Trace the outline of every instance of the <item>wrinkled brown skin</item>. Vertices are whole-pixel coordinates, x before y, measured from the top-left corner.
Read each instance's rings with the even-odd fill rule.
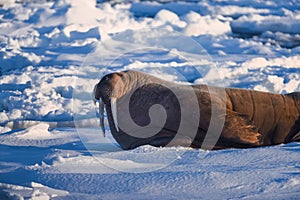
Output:
[[[245,148],[274,145],[282,143],[287,143],[296,141],[300,142],[300,92],[296,92],[284,95],[240,89],[226,88],[226,115],[224,127],[216,144],[212,149],[237,148]],[[135,92],[132,96],[130,102],[130,113],[132,118],[138,125],[143,126],[148,124],[150,119],[147,114],[150,106],[156,103],[163,105],[167,112],[167,120],[163,129],[157,134],[149,138],[139,138],[128,135],[121,130],[118,133],[113,122],[110,104],[110,99],[113,95],[121,102],[122,96],[130,90],[130,84],[134,84],[134,82],[149,79],[164,81],[147,74],[135,71],[125,71],[106,75],[101,80],[96,86],[95,97],[97,99],[101,98],[105,103],[110,129],[113,136],[120,145],[122,149],[132,149],[139,146],[147,144],[154,146],[166,146],[175,135],[180,123],[180,108],[176,97],[167,89],[154,84],[150,84]],[[188,143],[192,148],[206,148],[201,146],[209,126],[211,114],[211,103],[207,85],[192,85],[197,97],[200,111],[200,118],[197,135],[192,140],[192,145],[183,139],[178,141],[177,145],[184,146]],[[112,94],[112,90],[118,81],[122,81],[118,88],[114,88],[117,93]],[[178,86],[184,91],[187,86],[170,83]]]

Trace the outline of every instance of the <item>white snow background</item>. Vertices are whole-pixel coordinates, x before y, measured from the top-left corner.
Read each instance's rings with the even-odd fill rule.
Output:
[[[171,81],[183,83],[205,83],[279,93],[300,91],[300,2],[296,0],[260,1],[211,0],[197,1],[121,1],[97,2],[90,0],[23,1],[0,1],[0,199],[203,199],[299,199],[300,191],[300,144],[296,143],[251,149],[232,149],[216,151],[207,151],[180,147],[166,148],[156,148],[149,146],[143,146],[130,151],[121,151],[112,138],[106,125],[107,139],[102,136],[91,94],[94,86],[104,74],[121,70],[134,69],[146,72]],[[195,69],[195,65],[201,66],[200,71]]]

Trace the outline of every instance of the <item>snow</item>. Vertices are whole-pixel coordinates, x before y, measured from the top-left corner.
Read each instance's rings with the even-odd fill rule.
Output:
[[[130,151],[122,151],[111,135],[106,121],[107,138],[103,137],[100,130],[97,110],[92,100],[93,87],[104,74],[116,71],[133,69],[149,73],[166,80],[187,84],[196,83],[252,89],[277,93],[286,93],[300,91],[300,30],[299,26],[300,6],[299,2],[294,0],[264,1],[253,0],[249,1],[222,0],[216,1],[121,1],[110,1],[96,4],[93,0],[59,0],[55,1],[25,1],[18,3],[11,1],[0,1],[0,50],[0,199],[119,199],[123,198],[148,199],[160,198],[167,199],[298,199],[300,188],[300,164],[299,160],[300,144],[296,143],[251,149],[232,149],[217,151],[208,151],[180,147],[164,148],[157,148],[145,145]]]
[[[1,183],[0,188],[4,191],[3,198],[7,196],[4,196],[6,191],[10,191],[10,197],[14,199],[19,199],[26,198],[36,200],[48,200],[59,196],[60,197],[67,196],[69,192],[53,189],[38,183],[32,182],[31,187],[17,186],[9,184],[5,184]]]
[[[260,34],[267,31],[276,32],[288,33],[293,34],[299,34],[300,30],[300,25],[299,21],[300,15],[298,12],[298,14],[284,17],[280,16],[265,16],[257,15],[245,16],[241,17],[237,20],[233,21],[231,24],[231,26],[233,33],[248,34]]]

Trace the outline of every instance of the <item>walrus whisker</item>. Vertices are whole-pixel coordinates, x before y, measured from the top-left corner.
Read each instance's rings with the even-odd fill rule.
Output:
[[[103,133],[104,138],[105,137],[105,133],[104,120],[104,103],[100,98],[99,101],[99,111],[100,125],[101,129]]]
[[[119,132],[117,117],[117,101],[116,103],[117,99],[115,98],[111,98],[111,107],[112,115],[115,127],[118,132]]]

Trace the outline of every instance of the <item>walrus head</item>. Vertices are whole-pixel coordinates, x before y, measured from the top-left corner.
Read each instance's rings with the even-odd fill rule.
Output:
[[[115,129],[119,131],[118,125],[117,114],[117,105],[116,101],[123,96],[129,92],[134,87],[137,82],[142,83],[144,79],[140,77],[140,72],[130,70],[130,71],[117,72],[105,75],[100,81],[99,83],[95,85],[93,94],[95,103],[98,102],[99,104],[100,126],[105,137],[104,116],[104,108],[106,104],[106,108],[110,108],[112,116]]]
[[[125,73],[120,72],[116,73],[109,74],[103,77],[99,83],[95,85],[94,90],[94,102],[98,101],[99,105],[100,124],[102,131],[105,137],[104,116],[104,105],[110,105],[116,129],[118,130],[118,126],[116,115],[117,115],[116,108],[116,103],[115,103],[117,98],[122,95],[123,91],[122,93],[124,87],[121,86],[123,85],[122,78],[124,74]],[[115,87],[118,85],[120,87]]]
[[[118,93],[121,94],[121,89],[119,89],[123,87],[117,88],[115,86],[117,83],[122,85],[121,80],[124,73],[118,72],[110,74],[109,74],[103,77],[98,84],[95,85],[94,90],[94,98],[97,100],[101,100],[106,104],[108,104],[111,98],[116,98],[118,97]]]

